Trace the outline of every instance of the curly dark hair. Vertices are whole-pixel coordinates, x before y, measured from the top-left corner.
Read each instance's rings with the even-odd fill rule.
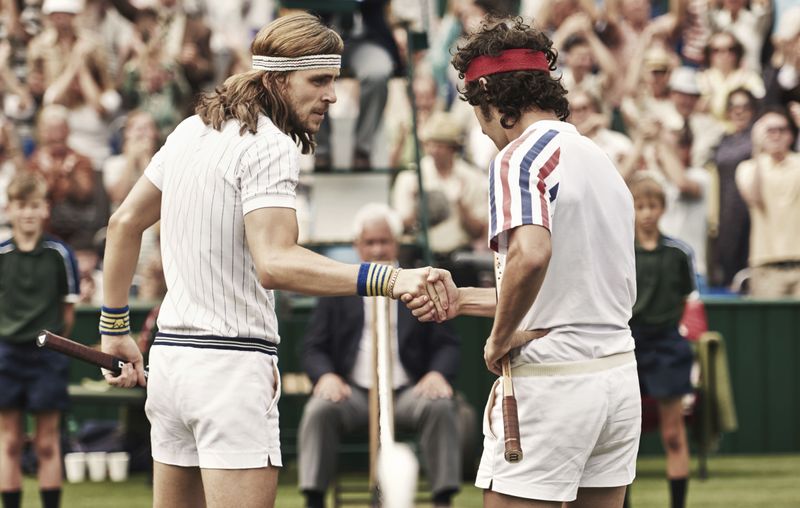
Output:
[[[515,125],[523,113],[535,108],[545,111],[552,111],[559,119],[564,120],[569,116],[569,107],[565,89],[559,78],[552,77],[549,72],[526,70],[493,74],[485,77],[486,83],[485,88],[476,80],[466,84],[464,89],[458,89],[462,99],[479,108],[486,118],[490,118],[490,107],[495,106],[501,114],[500,124],[507,129]],[[486,19],[480,30],[469,36],[465,44],[459,46],[452,60],[452,64],[459,73],[459,77],[463,79],[470,62],[478,56],[496,56],[505,49],[526,48],[544,53],[550,71],[556,70],[557,51],[552,48],[552,42],[545,34],[525,23],[522,17],[493,18]]]

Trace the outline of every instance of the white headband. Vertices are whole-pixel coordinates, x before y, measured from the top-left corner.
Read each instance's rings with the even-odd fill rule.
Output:
[[[312,55],[293,58],[256,55],[252,56],[252,69],[270,71],[289,71],[304,70],[324,68],[341,68],[341,55],[335,54],[328,54],[326,55]]]

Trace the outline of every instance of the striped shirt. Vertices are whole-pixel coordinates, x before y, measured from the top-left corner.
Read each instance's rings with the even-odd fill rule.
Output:
[[[533,305],[520,324],[521,330],[551,329],[548,335],[525,346],[522,351],[522,361],[533,362],[580,361],[633,350],[634,345],[628,325],[636,295],[636,276],[634,256],[634,209],[631,195],[614,165],[601,149],[589,139],[580,135],[572,124],[555,121],[538,121],[529,126],[520,137],[510,143],[496,156],[490,167],[489,199],[490,217],[489,244],[499,255],[504,269],[509,231],[523,225],[537,225],[547,229],[551,236],[552,254],[542,287]]]
[[[179,124],[146,168],[145,175],[162,192],[161,209],[161,248],[167,291],[158,319],[159,331],[165,334],[213,337],[220,339],[250,338],[279,343],[273,292],[261,287],[245,237],[244,216],[254,210],[267,207],[295,208],[295,189],[299,174],[298,163],[299,151],[293,140],[281,131],[264,115],[259,120],[257,134],[239,134],[240,124],[233,120],[226,122],[220,132],[205,125],[199,117],[193,116]]]

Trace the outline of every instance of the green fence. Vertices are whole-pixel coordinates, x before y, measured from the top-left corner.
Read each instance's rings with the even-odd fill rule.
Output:
[[[731,299],[708,299],[706,305],[710,328],[720,332],[725,339],[740,430],[723,437],[720,453],[800,453],[800,372],[796,367],[800,362],[800,301],[762,301]],[[457,319],[454,324],[462,340],[462,364],[456,385],[480,416],[494,377],[486,370],[482,360],[483,344],[491,328],[491,319],[463,317]],[[280,365],[283,373],[301,373],[299,348],[313,304],[313,299],[283,299],[278,312],[282,341],[280,347]],[[280,403],[283,449],[290,457],[295,451],[296,431],[305,397],[286,395]],[[79,307],[73,336],[88,343],[97,342],[97,309]],[[87,407],[85,401],[76,410],[78,419],[114,415],[112,407]],[[100,379],[97,369],[74,362],[70,380],[77,382],[86,377]],[[661,453],[657,435],[651,434],[643,438],[642,453]],[[139,329],[149,309],[146,305],[132,309],[132,326]]]
[[[721,452],[751,453],[800,452],[800,366],[800,301],[763,301],[728,299],[707,300],[706,305],[710,327],[723,335],[726,343],[740,430],[725,437],[721,447]]]

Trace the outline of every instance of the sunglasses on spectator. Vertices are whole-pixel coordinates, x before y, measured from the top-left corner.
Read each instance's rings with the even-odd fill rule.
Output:
[[[769,126],[765,128],[765,132],[769,135],[781,134],[790,133],[790,128],[786,125],[782,125],[780,126]]]
[[[733,111],[734,110],[738,111],[741,110],[751,110],[752,108],[749,102],[742,102],[740,103],[730,103],[728,107],[728,109]]]

